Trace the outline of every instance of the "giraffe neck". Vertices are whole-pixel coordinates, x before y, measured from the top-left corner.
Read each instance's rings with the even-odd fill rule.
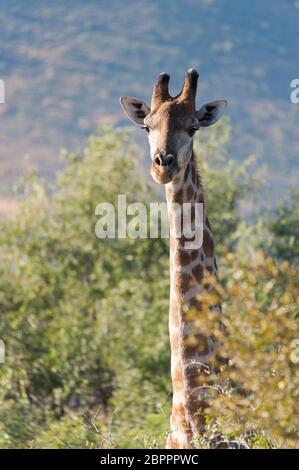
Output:
[[[167,446],[175,448],[191,448],[194,434],[203,432],[204,424],[204,417],[198,413],[199,406],[204,409],[204,401],[198,399],[198,392],[205,366],[209,368],[210,358],[214,351],[212,339],[206,337],[195,330],[193,323],[185,320],[183,305],[189,305],[197,310],[200,316],[200,307],[195,297],[203,290],[203,282],[206,271],[217,276],[217,267],[214,252],[214,243],[213,236],[207,216],[203,190],[197,168],[193,152],[191,157],[184,171],[172,182],[166,185],[166,193],[170,231],[170,301],[169,326],[171,353],[171,369],[173,392],[173,399],[171,421],[171,432],[168,438]],[[183,235],[176,238],[172,231],[175,221],[175,214],[173,210],[173,202],[181,206],[185,203],[201,203],[203,207],[203,241],[201,246],[191,249],[186,248],[186,239]],[[197,345],[189,341],[191,336],[196,339]]]
[[[217,274],[217,268],[216,259],[214,253],[214,238],[208,218],[204,194],[199,174],[197,168],[194,153],[184,170],[176,180],[166,185],[166,194],[168,209],[168,214],[170,229],[170,265],[171,287],[171,295],[176,299],[181,299],[185,302],[193,304],[195,296],[201,291],[204,269],[211,274]],[[181,207],[185,204],[191,206],[191,218],[192,228],[194,228],[194,219],[195,213],[192,209],[197,204],[201,204],[203,209],[203,236],[201,245],[193,248],[190,244],[190,240],[186,238],[183,232],[180,236],[175,236],[173,229],[178,220],[174,210],[174,206]]]

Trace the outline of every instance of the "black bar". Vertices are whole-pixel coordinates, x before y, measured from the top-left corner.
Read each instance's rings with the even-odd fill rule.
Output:
[[[0,450],[0,465],[6,463],[12,464],[16,462],[21,462],[22,466],[28,462],[31,466],[35,464],[41,468],[41,465],[61,464],[65,462],[69,466],[80,464],[85,467],[90,464],[97,465],[97,468],[108,465],[112,467],[120,466],[124,468],[130,468],[134,469],[143,466],[146,468],[151,465],[156,467],[161,465],[168,466],[172,465],[179,466],[200,466],[208,464],[215,463],[223,465],[227,464],[231,465],[235,463],[239,465],[244,462],[248,465],[273,463],[285,467],[288,462],[292,462],[296,454],[291,450],[266,449],[260,450],[239,449],[205,450],[139,450],[117,449],[105,450],[99,449],[49,450],[35,449],[25,450]]]

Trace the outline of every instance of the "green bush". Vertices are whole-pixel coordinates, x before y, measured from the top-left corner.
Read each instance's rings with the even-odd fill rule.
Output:
[[[293,264],[299,265],[299,191],[295,191],[291,193],[290,201],[279,205],[276,209],[274,216],[269,223],[269,229],[272,236],[271,238],[272,242],[270,246],[270,251],[273,256],[278,259],[287,260]]]
[[[164,447],[171,401],[170,360],[168,333],[168,308],[169,288],[168,243],[162,239],[98,239],[95,235],[95,209],[98,203],[105,201],[115,203],[118,194],[126,194],[128,203],[159,201],[154,185],[148,183],[140,166],[142,150],[133,144],[133,137],[125,130],[102,128],[98,136],[91,138],[83,155],[65,155],[65,167],[52,189],[34,177],[25,184],[26,197],[14,221],[1,221],[0,244],[0,336],[6,344],[6,363],[0,368],[0,447],[62,447]],[[267,304],[271,305],[272,290],[262,292],[258,276],[263,276],[264,272],[252,272],[250,256],[244,264],[241,246],[245,238],[254,251],[257,244],[251,229],[242,219],[238,210],[240,201],[246,199],[255,180],[248,173],[248,162],[241,166],[228,159],[224,150],[229,137],[228,126],[215,126],[209,137],[203,136],[203,142],[197,144],[208,198],[210,216],[216,233],[224,290],[229,281],[230,266],[227,260],[232,255],[235,263],[243,263],[242,268],[250,294],[256,296],[254,307],[266,316]],[[293,298],[296,270],[282,282],[272,274],[278,288]],[[244,302],[241,318],[249,328],[252,317]],[[227,298],[225,310],[235,312],[235,303]],[[274,428],[283,438],[283,424]],[[222,157],[216,161],[211,158],[216,150]],[[267,420],[267,431],[271,432],[271,420]],[[262,446],[262,438],[254,440]],[[293,441],[282,440],[293,446]]]

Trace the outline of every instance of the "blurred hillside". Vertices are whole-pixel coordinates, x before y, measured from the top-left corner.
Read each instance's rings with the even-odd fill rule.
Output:
[[[60,148],[81,149],[85,136],[93,132],[106,117],[121,123],[123,119],[117,98],[124,93],[149,100],[153,82],[157,74],[164,70],[170,73],[172,91],[177,92],[182,82],[184,71],[191,65],[199,69],[201,77],[198,101],[226,97],[230,104],[228,113],[231,118],[234,131],[232,141],[234,157],[242,162],[248,153],[256,153],[269,168],[268,190],[272,201],[296,184],[299,174],[297,159],[299,151],[298,123],[299,107],[290,103],[290,81],[298,76],[298,47],[299,1],[269,1],[234,2],[226,0],[145,1],[119,0],[49,2],[1,0],[0,61],[0,78],[6,82],[6,104],[0,106],[1,131],[0,168],[0,193],[5,196],[10,195],[12,186],[27,169],[36,165],[42,174],[51,179],[59,164],[58,156]]]

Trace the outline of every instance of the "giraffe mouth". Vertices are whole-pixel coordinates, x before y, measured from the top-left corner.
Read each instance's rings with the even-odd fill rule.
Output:
[[[173,179],[176,175],[178,171],[178,167],[177,165],[173,166],[169,169],[165,169],[165,167],[158,166],[154,164],[152,164],[151,170],[151,174],[154,180],[155,181],[160,184],[166,184],[172,181]]]

